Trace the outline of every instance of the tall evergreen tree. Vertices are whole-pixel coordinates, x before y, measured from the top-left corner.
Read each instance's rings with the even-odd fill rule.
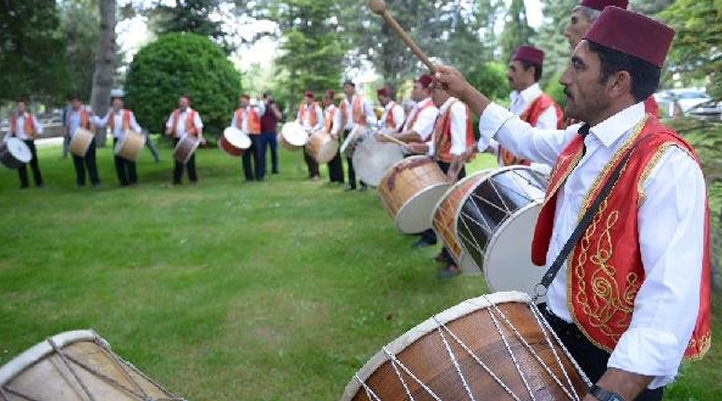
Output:
[[[571,12],[574,7],[578,4],[578,0],[542,0],[542,9],[545,20],[544,24],[540,27],[534,41],[535,45],[545,51],[544,73],[542,79],[542,83],[544,84],[555,78],[565,69],[572,51],[569,43],[563,35],[564,30],[570,20]]]
[[[161,5],[155,8],[151,11],[150,16],[153,21],[151,25],[154,31],[159,34],[174,32],[184,32],[193,33],[207,37],[222,46],[227,53],[230,51],[229,46],[225,39],[225,33],[222,28],[222,22],[219,20],[212,20],[211,15],[215,12],[219,12],[220,5],[225,1],[222,0],[175,0],[175,5],[171,6]]]
[[[529,26],[527,18],[526,8],[523,0],[512,0],[506,15],[504,29],[501,35],[500,41],[502,58],[502,62],[507,62],[510,58],[516,48],[521,45],[531,44],[535,34],[534,30]]]

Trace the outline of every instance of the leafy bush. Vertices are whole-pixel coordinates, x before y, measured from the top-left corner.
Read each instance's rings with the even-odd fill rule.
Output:
[[[465,74],[469,83],[493,101],[508,105],[510,88],[506,76],[506,65],[496,62],[488,62],[476,66],[472,68]]]
[[[560,78],[564,71],[559,71],[550,79],[543,91],[553,98],[562,109],[564,109],[566,104],[566,97],[563,91],[564,90],[563,86],[559,82]]]
[[[162,131],[171,111],[177,107],[177,98],[183,94],[189,94],[193,100],[192,107],[200,113],[205,126],[204,133],[211,137],[218,136],[225,126],[229,125],[232,113],[237,107],[238,96],[241,92],[241,78],[221,48],[205,37],[189,33],[171,33],[163,36],[139,50],[130,65],[125,86],[128,107],[134,111],[140,124],[153,132]]]

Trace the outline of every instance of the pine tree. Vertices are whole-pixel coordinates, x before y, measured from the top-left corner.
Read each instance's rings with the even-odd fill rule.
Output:
[[[502,57],[502,61],[507,62],[515,50],[518,46],[531,44],[535,34],[534,30],[529,26],[527,18],[525,5],[523,0],[512,0],[507,12],[504,29],[501,35],[500,41]]]

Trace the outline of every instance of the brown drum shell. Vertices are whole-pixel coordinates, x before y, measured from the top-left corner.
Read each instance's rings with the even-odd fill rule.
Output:
[[[405,159],[396,164],[384,175],[378,188],[378,192],[382,200],[384,206],[390,216],[394,219],[398,212],[405,203],[415,195],[426,188],[435,184],[448,182],[446,176],[432,159],[426,156],[413,156]]]
[[[277,136],[277,141],[280,146],[285,149],[291,151],[297,151],[301,149],[303,147],[299,147],[289,144],[285,139],[281,133],[280,132]]]
[[[334,141],[330,134],[324,130],[314,132],[310,137],[305,147],[307,153],[315,159],[320,164],[324,164],[332,160],[338,150],[339,145],[338,140]]]
[[[186,164],[190,158],[196,150],[201,140],[197,137],[192,135],[186,135],[179,141],[174,150],[173,154],[176,161]]]
[[[116,145],[115,150],[115,154],[120,157],[129,161],[134,162],[136,161],[139,154],[145,144],[146,139],[144,135],[137,132],[127,131],[124,137],[121,138]]]
[[[234,157],[241,157],[245,150],[238,148],[234,146],[226,139],[224,135],[220,135],[218,142],[218,147],[222,150],[227,154]]]

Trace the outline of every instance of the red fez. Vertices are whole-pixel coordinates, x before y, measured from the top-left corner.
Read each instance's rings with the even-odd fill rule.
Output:
[[[603,11],[606,7],[611,6],[620,7],[618,8],[627,9],[629,1],[627,0],[582,0],[579,5],[600,11]]]
[[[426,88],[430,86],[433,81],[433,79],[430,75],[426,74],[422,74],[417,80],[417,82],[421,83],[424,88]]]
[[[382,88],[377,91],[377,95],[379,96],[383,96],[388,97],[390,96],[388,91],[386,87]]]
[[[334,91],[330,90],[328,90],[325,92],[327,97],[332,98],[333,98],[335,94]]]
[[[243,94],[242,93],[241,98],[249,99],[250,101],[250,96],[247,94]]]
[[[536,64],[540,66],[543,66],[544,57],[545,55],[543,51],[534,47],[530,46],[520,46],[516,51],[512,59],[513,60],[520,60],[525,61]]]
[[[314,93],[311,91],[306,91],[305,94],[306,97],[310,97],[312,98],[314,97]]]
[[[662,68],[675,34],[673,29],[659,22],[640,14],[614,7],[607,7],[585,35],[584,39],[597,44],[646,61],[658,67]]]

